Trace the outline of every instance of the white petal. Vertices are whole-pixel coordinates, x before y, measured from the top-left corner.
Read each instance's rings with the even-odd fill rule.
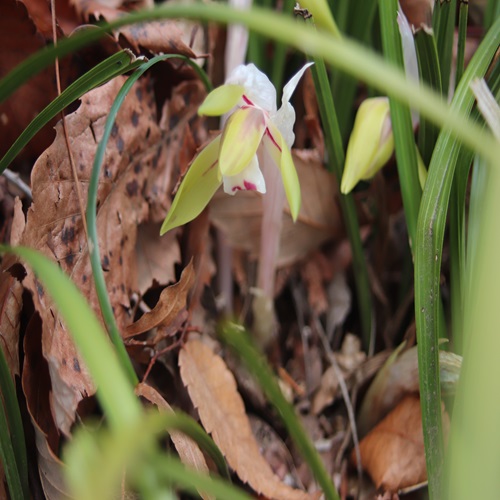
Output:
[[[271,116],[273,123],[277,126],[285,140],[285,141],[289,148],[293,145],[295,137],[293,132],[293,128],[295,121],[295,112],[293,107],[289,102],[294,91],[304,73],[313,64],[312,62],[304,65],[290,80],[285,86],[283,90],[282,105],[275,115]]]
[[[263,73],[252,63],[247,65],[239,65],[230,74],[225,83],[232,84],[241,85],[245,87],[245,95],[256,105],[270,113],[276,112],[276,90],[267,76]]]
[[[295,136],[293,130],[296,115],[293,106],[289,102],[285,102],[280,108],[275,115],[271,117],[272,122],[277,126],[283,137],[286,143],[289,148],[294,144]]]
[[[290,101],[290,99],[297,85],[304,73],[308,68],[315,63],[311,62],[304,65],[289,81],[285,86],[283,90],[282,101],[282,106]]]
[[[419,72],[414,37],[413,31],[408,21],[401,8],[398,8],[397,20],[402,43],[403,54],[406,77],[417,82],[419,81]],[[413,126],[416,127],[419,121],[419,115],[416,111],[412,110],[412,118]]]
[[[232,176],[223,176],[223,181],[224,191],[228,194],[234,195],[237,192],[246,190],[253,191],[257,191],[264,194],[266,191],[266,187],[264,178],[259,166],[257,155],[255,155],[248,166],[244,170],[237,174]]]

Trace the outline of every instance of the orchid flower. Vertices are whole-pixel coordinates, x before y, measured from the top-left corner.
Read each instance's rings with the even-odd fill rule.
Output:
[[[223,185],[225,192],[232,195],[244,190],[266,193],[266,183],[259,166],[260,162],[269,160],[280,170],[292,217],[296,220],[300,207],[300,186],[290,150],[295,138],[293,131],[295,112],[289,101],[300,79],[306,70],[312,63],[308,63],[284,86],[281,107],[277,110],[276,101],[276,90],[268,78],[252,64],[238,66],[230,74],[224,85],[212,91],[199,108],[199,115],[217,116],[230,112],[221,134],[211,141],[196,157],[181,184],[161,228],[161,234],[192,220],[200,214],[220,186]]]
[[[358,110],[347,148],[345,165],[340,189],[343,194],[348,194],[360,180],[367,180],[371,178],[388,162],[394,151],[394,140],[390,115],[389,99],[385,97],[375,97],[364,100]],[[412,29],[400,7],[397,20],[401,36],[406,75],[408,79],[419,80],[418,65]],[[422,189],[425,183],[427,172],[417,147],[418,176]],[[412,121],[415,128],[419,120],[417,113],[412,112]]]

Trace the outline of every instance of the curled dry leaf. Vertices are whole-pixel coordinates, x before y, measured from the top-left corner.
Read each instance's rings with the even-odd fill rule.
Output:
[[[198,412],[205,430],[210,433],[231,467],[243,482],[247,483],[257,492],[269,498],[288,500],[317,498],[316,497],[290,487],[281,482],[261,455],[246,413],[243,401],[237,390],[235,379],[221,358],[215,354],[209,347],[197,340],[189,340],[179,353],[179,361],[181,377]]]
[[[194,267],[191,261],[183,271],[179,282],[164,289],[161,293],[158,301],[154,308],[150,311],[145,313],[139,320],[127,327],[125,337],[126,338],[145,332],[160,325],[167,325],[176,319],[178,315],[186,306],[187,296],[194,283],[195,275]]]
[[[112,132],[100,177],[98,191],[97,228],[101,259],[109,295],[119,327],[123,329],[131,322],[129,297],[137,288],[135,250],[137,227],[148,216],[148,206],[142,191],[149,174],[160,161],[164,150],[155,116],[154,98],[145,79],[137,83],[122,105]],[[98,314],[100,310],[94,287],[86,239],[82,226],[82,219],[62,128],[59,122],[55,141],[39,158],[32,170],[33,202],[29,210],[21,244],[34,248],[56,261],[73,280]],[[94,394],[95,388],[86,369],[66,329],[60,320],[52,300],[30,270],[23,284],[32,292],[35,306],[43,321],[42,349],[49,366],[53,393],[51,404],[57,427],[65,434],[69,434],[79,400]],[[125,78],[117,78],[85,95],[79,109],[66,117],[70,145],[81,185],[84,206],[86,204],[88,185],[97,144],[102,136],[104,124],[113,101]]]
[[[170,436],[182,462],[187,466],[201,473],[208,474],[208,468],[204,456],[196,442],[181,432],[171,431]],[[158,407],[159,410],[164,412],[173,413],[173,409],[163,397],[152,387],[144,383],[140,383],[135,389],[135,394],[144,398],[154,405]],[[201,496],[205,499],[213,498],[205,493],[200,492]]]
[[[427,479],[421,418],[420,400],[418,396],[412,395],[404,398],[392,412],[373,429],[360,443],[360,447],[362,466],[369,474],[377,487],[388,491],[395,492],[402,488],[423,482]],[[443,426],[446,436],[449,426],[449,418],[443,407]],[[355,462],[354,452],[351,456]]]
[[[404,351],[405,343],[402,343],[391,355],[377,374],[366,393],[361,406],[357,422],[359,435],[363,436],[381,420],[400,401],[408,394],[418,394],[419,390],[417,347],[413,347]],[[450,352],[439,350],[440,376],[442,393],[446,395],[453,395],[459,377],[462,357]]]
[[[326,241],[340,236],[342,229],[341,218],[335,201],[338,191],[334,178],[323,167],[316,154],[310,151],[293,151],[293,157],[301,185],[302,203],[297,222],[294,223],[288,211],[288,205],[284,206],[285,212],[282,229],[278,264],[282,266],[296,262]],[[224,232],[231,246],[249,251],[252,257],[257,257],[260,249],[260,237],[262,210],[261,196],[254,192],[242,192],[233,197],[219,191],[210,203],[210,216],[214,224]]]
[[[33,425],[35,436],[35,443],[37,451],[37,464],[41,483],[46,499],[63,499],[70,498],[64,479],[64,464],[57,456],[60,444],[60,436],[54,422],[50,406],[50,399],[51,383],[47,363],[43,358],[41,348],[41,329],[40,320],[35,314],[28,325],[24,339],[24,349],[25,355],[22,373],[22,386],[26,401],[27,409]]]

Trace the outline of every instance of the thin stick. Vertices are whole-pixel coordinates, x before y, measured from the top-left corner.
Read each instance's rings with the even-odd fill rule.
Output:
[[[12,184],[16,187],[31,201],[32,199],[32,192],[29,186],[20,178],[19,174],[12,171],[6,168],[1,174]]]
[[[313,318],[314,325],[322,343],[328,359],[334,370],[336,376],[338,380],[341,391],[346,407],[352,434],[357,464],[357,469],[359,484],[361,484],[362,474],[361,457],[357,430],[354,411],[349,395],[349,392],[344,377],[333,352],[330,346],[325,332],[322,325],[317,316],[314,313]]]
[[[86,237],[88,243],[88,237],[87,224],[85,214],[86,212],[77,171],[76,167],[70,146],[68,133],[65,120],[65,115],[64,110],[61,113],[62,124],[65,141],[68,153],[68,157],[71,167],[74,179],[78,202],[84,230]],[[53,43],[56,48],[57,45],[56,13],[55,8],[55,0],[51,0],[51,11],[52,25]],[[59,59],[57,56],[55,62],[55,71],[57,92],[59,96],[62,92],[61,87],[60,76]]]

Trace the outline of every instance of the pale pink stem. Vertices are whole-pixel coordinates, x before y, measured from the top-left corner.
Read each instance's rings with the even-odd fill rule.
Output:
[[[232,315],[233,309],[233,304],[232,249],[228,244],[225,236],[222,231],[216,230],[217,241],[218,281],[218,287],[222,304],[224,311],[228,316]],[[225,71],[226,77],[239,65],[244,63],[247,50],[248,40],[248,29],[240,25],[229,25],[227,33],[227,39],[225,57]],[[229,4],[238,9],[248,10],[252,4],[252,0],[230,0]],[[225,115],[221,119],[221,130],[227,118]]]
[[[263,205],[263,212],[261,226],[261,232],[260,251],[258,267],[257,286],[258,290],[253,302],[254,322],[254,331],[259,342],[264,346],[272,339],[275,327],[274,306],[274,297],[275,279],[279,250],[285,195],[284,187],[279,169],[266,158],[262,158],[261,165],[266,182],[266,195],[262,197]]]

